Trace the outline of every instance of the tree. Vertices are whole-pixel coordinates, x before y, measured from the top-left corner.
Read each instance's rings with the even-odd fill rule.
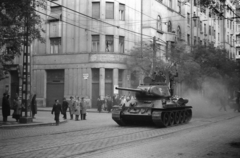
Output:
[[[42,21],[39,15],[35,11],[36,7],[46,8],[45,0],[1,0],[0,5],[0,63],[3,67],[7,64],[11,64],[16,56],[19,56],[23,50],[23,46],[27,44],[28,46],[32,43],[33,40],[37,39],[42,42],[45,40],[41,36],[41,32],[44,32],[44,29],[42,27]],[[29,39],[28,43],[26,43],[25,37],[27,32],[25,27],[28,27],[28,35]]]
[[[213,81],[219,80],[219,83],[224,83],[224,84],[231,89],[239,87],[238,77],[238,73],[233,70],[237,70],[237,63],[233,60],[228,58],[227,51],[223,49],[217,48],[210,44],[208,46],[198,45],[194,46],[191,53],[188,51],[189,47],[183,44],[177,44],[172,45],[171,51],[164,52],[163,56],[156,57],[156,71],[160,70],[163,71],[173,71],[175,65],[177,65],[178,77],[176,81],[180,83],[185,83],[189,88],[194,89],[202,89],[204,83],[206,79],[210,79]],[[130,51],[132,58],[127,62],[129,69],[137,75],[143,74],[145,76],[149,76],[153,72],[152,68],[153,60],[153,52],[152,45],[144,42],[143,47],[142,55],[140,52],[141,48],[139,44],[138,44]],[[163,57],[168,57],[164,59]]]
[[[215,0],[200,0],[200,5],[205,6],[203,7],[208,7],[215,4],[216,3]],[[225,0],[218,0],[222,3],[225,3],[227,1]]]

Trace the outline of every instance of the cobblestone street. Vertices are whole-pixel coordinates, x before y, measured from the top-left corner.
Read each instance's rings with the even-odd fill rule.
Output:
[[[131,145],[133,143],[138,144],[139,141],[147,141],[152,138],[156,139],[176,133],[190,130],[199,129],[206,126],[210,126],[211,124],[234,118],[238,117],[238,113],[227,113],[218,117],[208,118],[193,118],[189,124],[167,128],[157,128],[153,126],[129,127],[119,127],[111,118],[111,114],[107,113],[87,113],[87,121],[77,121],[69,120],[59,126],[51,125],[53,126],[41,126],[24,128],[4,129],[0,130],[1,137],[0,150],[0,157],[21,157],[25,158],[36,157],[68,157],[74,156],[79,157],[84,156],[102,151],[108,150],[112,148],[116,148],[127,145]],[[38,115],[42,117],[45,115],[49,118],[49,112],[39,112]]]

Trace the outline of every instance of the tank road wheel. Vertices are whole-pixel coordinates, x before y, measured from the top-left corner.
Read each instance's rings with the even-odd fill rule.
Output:
[[[175,125],[179,124],[180,115],[179,117],[180,114],[179,111],[176,111],[174,117],[174,124],[177,124]]]
[[[169,117],[170,119],[169,115],[170,116],[169,114],[171,113],[167,112],[163,112],[162,117],[162,123],[164,127],[167,127],[169,124],[169,119],[170,121]]]
[[[169,126],[172,126],[174,123],[174,112],[170,112],[169,115]]]
[[[186,114],[186,110],[184,110],[182,111],[183,115],[183,121],[181,122],[185,123],[187,118]]]
[[[189,109],[187,110],[186,111],[186,115],[187,119],[186,117],[186,123],[187,123],[191,120],[192,116],[192,111],[193,110]]]
[[[182,124],[184,120],[184,116],[183,111],[179,111],[179,124]]]

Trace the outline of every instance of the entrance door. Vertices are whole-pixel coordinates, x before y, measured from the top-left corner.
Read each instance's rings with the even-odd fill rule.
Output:
[[[52,107],[56,99],[58,99],[61,103],[64,96],[64,84],[62,83],[48,83],[47,86],[47,105],[48,107]]]
[[[47,70],[47,99],[46,106],[48,107],[52,107],[56,99],[58,99],[61,103],[64,96],[64,70]]]

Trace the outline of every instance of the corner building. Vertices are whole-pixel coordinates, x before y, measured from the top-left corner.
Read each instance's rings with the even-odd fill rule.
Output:
[[[41,17],[45,22],[44,28],[46,32],[43,36],[47,41],[43,44],[37,41],[34,42],[32,48],[32,55],[33,59],[32,66],[32,89],[33,93],[37,93],[38,106],[52,106],[55,99],[62,100],[63,97],[69,98],[71,96],[87,97],[91,99],[92,103],[91,107],[96,107],[96,101],[98,96],[104,97],[107,95],[113,96],[114,92],[114,86],[130,86],[130,73],[127,69],[125,62],[129,55],[126,50],[130,50],[140,39],[140,34],[132,33],[129,31],[141,32],[139,25],[130,25],[129,23],[136,23],[135,19],[140,20],[140,13],[126,7],[127,5],[140,10],[140,3],[125,0],[121,0],[121,3],[113,0],[106,1],[104,0],[57,0],[59,1],[47,2],[47,10],[39,9]],[[118,28],[122,27],[130,31]],[[60,6],[54,3],[62,5]]]

